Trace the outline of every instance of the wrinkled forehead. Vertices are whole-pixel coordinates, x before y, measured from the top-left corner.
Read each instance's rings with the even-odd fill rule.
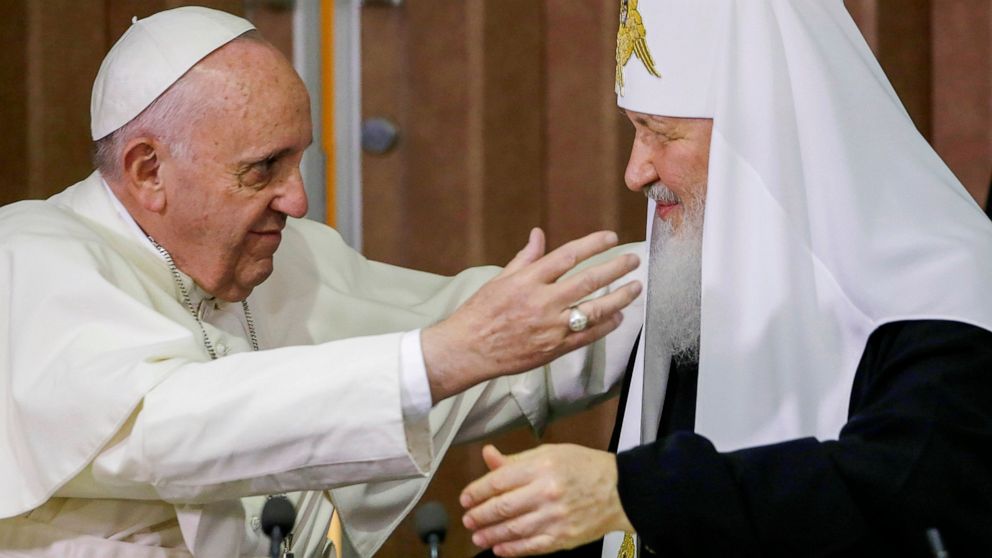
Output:
[[[206,93],[203,100],[197,101],[203,105],[203,118],[192,136],[198,141],[216,145],[224,150],[241,151],[247,146],[277,145],[276,150],[296,146],[302,142],[309,143],[312,134],[308,93],[300,77],[281,53],[269,44],[261,41],[236,40],[215,51],[192,68],[188,77],[196,81],[196,87]]]
[[[635,125],[649,126],[653,128],[675,128],[686,126],[711,125],[714,119],[709,117],[688,117],[674,116],[644,113],[622,108],[620,110],[621,114],[630,120]]]
[[[712,118],[714,111],[715,71],[728,27],[725,23],[730,11],[726,0],[652,0],[648,1],[622,0],[620,10],[616,57],[617,66],[615,86],[620,107],[644,114],[691,118]]]

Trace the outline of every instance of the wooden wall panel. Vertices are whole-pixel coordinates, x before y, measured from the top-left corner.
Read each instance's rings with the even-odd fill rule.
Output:
[[[101,3],[81,3],[70,0],[55,0],[48,2],[27,2],[27,88],[28,110],[25,134],[27,150],[28,187],[24,194],[31,198],[44,198],[85,177],[90,169],[89,101],[92,84],[105,51],[104,37],[105,13]],[[93,22],[86,25],[65,25],[65,13],[72,13],[80,21]],[[52,29],[59,29],[61,33],[52,33]]]
[[[933,0],[933,126],[932,143],[937,151],[980,204],[985,204],[992,172],[992,3],[987,0]]]
[[[479,5],[473,1],[422,0],[404,3],[407,42],[405,64],[390,82],[380,83],[377,87],[391,87],[395,82],[404,81],[409,93],[406,103],[407,121],[400,129],[406,140],[405,176],[391,186],[402,189],[394,202],[404,201],[399,240],[407,265],[447,274],[458,272],[466,263],[481,256],[480,214],[481,178],[478,173],[484,148],[476,119],[482,119],[482,97],[473,85],[481,84],[479,61],[472,56],[473,46],[483,41]],[[365,214],[377,208],[367,206]]]
[[[26,81],[28,57],[27,38],[27,7],[24,1],[10,1],[0,3],[0,85],[0,119],[4,124],[5,130],[0,136],[0,168],[4,169],[4,178],[0,191],[0,205],[26,198],[29,185],[28,150],[25,135],[27,130],[29,106]]]
[[[931,87],[931,4],[929,0],[901,0],[897,2],[889,1],[880,2],[877,9],[878,56],[882,65],[886,70],[895,89],[921,133],[929,139],[931,135],[932,121]]]
[[[474,8],[481,18],[482,41],[472,41],[469,47],[473,60],[479,60],[482,82],[472,84],[482,128],[475,130],[481,165],[475,183],[480,195],[481,211],[475,215],[479,220],[480,253],[472,254],[471,263],[505,263],[522,248],[532,227],[542,225],[545,153],[544,138],[544,119],[545,105],[543,101],[545,62],[542,56],[545,46],[542,4],[531,0],[502,0],[498,2],[474,0]]]
[[[529,228],[540,224],[543,175],[541,100],[541,25],[520,27],[512,36],[502,32],[515,21],[541,21],[540,5],[528,0],[510,0],[501,3],[445,0],[404,3],[397,7],[369,6],[363,9],[363,109],[363,118],[381,117],[394,121],[400,132],[399,144],[386,155],[366,155],[363,161],[364,248],[368,257],[444,273],[455,273],[467,265],[505,262],[524,244]]]
[[[403,75],[406,62],[405,14],[402,9],[368,8],[362,13],[362,80],[367,86],[362,88],[363,118],[374,117],[385,118],[395,123],[400,130],[398,144],[391,152],[381,155],[365,155],[362,165],[363,191],[363,250],[365,255],[373,259],[402,265],[407,262],[403,239],[407,190],[401,187],[405,180],[405,166],[409,143],[414,140],[407,116],[408,82],[398,77]]]
[[[293,62],[293,0],[239,0],[233,3],[244,3],[243,15],[253,23],[261,35],[283,53],[289,61]]]
[[[578,3],[568,0],[548,0],[545,4],[547,42],[546,63],[548,69],[545,99],[545,135],[547,146],[546,170],[547,206],[546,214],[549,238],[552,244],[558,244],[586,233],[605,228],[617,230],[624,242],[644,239],[646,204],[645,197],[625,190],[623,173],[633,132],[632,126],[616,107],[614,88],[617,3],[612,0]]]

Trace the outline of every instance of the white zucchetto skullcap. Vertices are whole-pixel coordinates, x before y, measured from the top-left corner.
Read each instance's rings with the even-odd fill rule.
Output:
[[[161,12],[141,20],[135,19],[130,27],[111,49],[103,61],[94,83],[91,102],[91,131],[93,140],[98,140],[110,134],[134,119],[198,62],[215,50],[255,27],[247,20],[221,11],[200,7],[182,7]]]

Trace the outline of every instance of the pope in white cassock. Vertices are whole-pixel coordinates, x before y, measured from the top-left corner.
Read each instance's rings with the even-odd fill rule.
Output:
[[[617,244],[614,233],[598,232],[545,255],[539,229],[507,268],[473,269],[450,279],[367,261],[326,226],[300,219],[307,210],[298,164],[311,139],[309,99],[292,67],[241,18],[202,8],[179,8],[134,23],[108,54],[94,84],[91,111],[98,172],[48,200],[22,202],[0,209],[0,355],[0,555],[7,557],[154,557],[267,555],[267,542],[258,531],[257,514],[266,494],[290,493],[300,512],[292,550],[301,558],[324,556],[332,502],[342,518],[347,555],[371,556],[417,500],[449,445],[520,423],[539,429],[549,418],[606,396],[622,375],[638,329],[640,283],[632,275],[638,264],[635,246],[566,276],[574,265]]]
[[[608,558],[642,556],[942,556],[992,556],[992,226],[987,217],[918,132],[840,0],[622,0],[616,74],[618,103],[636,130],[625,179],[629,189],[649,196],[649,224],[652,228],[645,326],[635,361],[624,384],[611,453],[565,445],[547,445],[509,458],[488,446],[483,455],[493,471],[463,491],[464,524],[475,531],[473,541],[501,556],[535,555],[570,548],[556,556]]]

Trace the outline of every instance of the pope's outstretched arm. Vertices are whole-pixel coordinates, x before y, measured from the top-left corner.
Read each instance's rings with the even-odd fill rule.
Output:
[[[2,247],[7,275],[22,300],[32,300],[30,313],[16,304],[6,309],[12,324],[6,376],[23,436],[16,445],[26,479],[5,501],[15,507],[36,505],[80,471],[85,482],[63,491],[77,496],[98,490],[104,497],[159,498],[179,502],[198,502],[270,492],[323,487],[422,474],[433,453],[418,442],[428,424],[407,424],[401,412],[398,372],[402,332],[424,327],[424,349],[434,403],[495,376],[530,369],[605,334],[620,323],[618,311],[638,295],[640,284],[634,281],[601,298],[581,303],[594,325],[579,334],[567,329],[568,306],[637,267],[637,257],[629,254],[555,282],[568,268],[617,243],[613,233],[595,233],[544,256],[540,232],[505,270],[485,267],[447,278],[367,261],[342,243],[330,228],[297,220],[286,231],[275,274],[250,296],[264,350],[242,353],[237,339],[207,325],[209,334],[238,353],[212,361],[204,355],[196,324],[176,298],[168,271],[151,251],[93,223],[114,221],[97,175],[50,202],[9,209],[5,223],[11,226]],[[34,432],[29,426],[48,424],[52,417],[74,416],[82,430],[67,443]],[[48,385],[46,401],[60,408],[56,413],[34,402],[30,385]],[[71,211],[85,205],[84,218]]]
[[[301,346],[237,354],[213,362],[184,362],[175,358],[168,378],[145,394],[142,403],[120,433],[93,461],[93,474],[100,483],[120,487],[130,498],[147,487],[158,496],[174,502],[208,502],[248,495],[330,487],[423,474],[433,456],[426,419],[412,424],[402,416],[395,395],[396,374],[392,351],[381,351],[393,333]],[[574,264],[617,244],[614,233],[596,233],[543,256],[543,237],[536,231],[527,247],[505,268],[449,316],[422,331],[423,350],[432,399],[436,403],[490,379],[538,367],[615,329],[622,321],[620,310],[637,297],[641,286],[633,281],[603,296],[581,303],[594,325],[578,334],[567,328],[568,306],[635,269],[638,258],[628,253],[555,283]]]

